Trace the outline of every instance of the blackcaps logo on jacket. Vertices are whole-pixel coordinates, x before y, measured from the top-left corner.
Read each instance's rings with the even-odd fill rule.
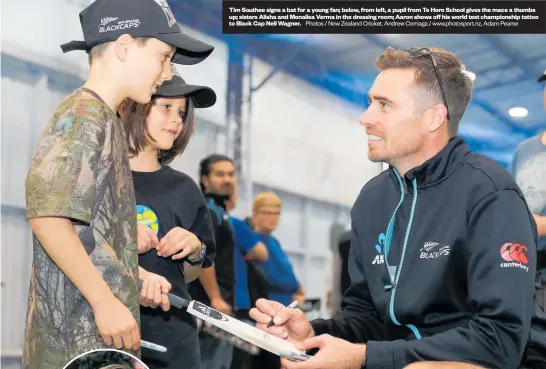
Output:
[[[448,245],[440,246],[439,242],[425,242],[423,247],[420,250],[420,259],[433,259],[437,258],[441,256],[445,256],[449,255],[450,251],[450,246]]]
[[[504,268],[515,267],[523,269],[527,272],[530,269],[524,264],[528,264],[529,261],[525,253],[529,249],[524,245],[513,243],[505,243],[500,250],[500,254],[503,259],[508,262],[499,264]]]
[[[372,264],[384,264],[384,257],[382,252],[383,252],[385,245],[386,238],[384,234],[382,232],[378,237],[378,244],[375,245],[375,248],[378,254],[378,256],[377,254],[372,262]]]

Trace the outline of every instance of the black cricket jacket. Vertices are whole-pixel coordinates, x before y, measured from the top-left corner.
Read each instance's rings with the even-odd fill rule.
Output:
[[[312,325],[316,335],[327,333],[356,343],[367,343],[365,369],[398,369],[417,361],[459,361],[473,363],[489,368],[516,369],[522,360],[534,368],[546,360],[546,318],[535,302],[534,285],[536,261],[537,228],[522,193],[508,172],[500,165],[484,156],[470,152],[463,139],[455,137],[436,156],[405,174],[403,178],[392,168],[383,172],[364,186],[352,210],[352,239],[350,261],[351,286],[344,296],[341,312],[329,320],[314,320]]]

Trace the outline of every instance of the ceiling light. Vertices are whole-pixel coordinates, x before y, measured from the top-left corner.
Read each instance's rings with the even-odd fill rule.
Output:
[[[528,115],[528,110],[522,107],[514,107],[509,110],[509,112],[510,116],[519,118],[524,117]]]

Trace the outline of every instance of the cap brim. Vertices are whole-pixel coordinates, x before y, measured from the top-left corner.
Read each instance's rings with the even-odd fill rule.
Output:
[[[211,54],[214,49],[213,46],[180,32],[181,33],[160,34],[155,37],[163,41],[176,48],[175,54],[172,60],[172,63],[184,65],[194,65],[206,59]]]
[[[86,42],[84,41],[70,41],[70,42],[60,45],[62,52],[65,53],[78,50],[83,50],[87,51],[88,50],[88,46]]]
[[[544,74],[538,78],[537,82],[539,82],[546,81],[546,73]]]
[[[162,97],[183,97],[190,96],[194,99],[197,108],[206,108],[210,107],[214,105],[217,99],[215,92],[211,88],[203,86],[190,85],[186,84],[165,84],[167,85],[162,85],[154,95]]]

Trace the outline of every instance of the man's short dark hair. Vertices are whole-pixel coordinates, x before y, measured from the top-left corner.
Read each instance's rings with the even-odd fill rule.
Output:
[[[226,161],[230,162],[234,164],[233,160],[225,155],[219,154],[213,154],[201,160],[200,164],[199,177],[199,183],[202,191],[204,192],[205,188],[201,178],[204,176],[209,176],[211,170],[214,164],[219,162]]]
[[[459,124],[468,105],[472,96],[472,81],[465,71],[465,67],[454,53],[439,48],[429,48],[434,54],[444,86],[447,101],[445,102],[449,107],[449,115],[448,126],[449,136],[453,137],[457,135]],[[422,91],[422,96],[418,97],[420,105],[424,108],[430,106],[431,100],[437,100],[442,101],[442,95],[433,66],[431,59],[428,57],[412,57],[407,50],[399,50],[391,48],[387,48],[383,54],[379,56],[376,63],[376,67],[381,71],[388,69],[416,69],[414,85]]]
[[[153,97],[149,104],[141,104],[131,100],[126,101],[126,106],[124,110],[122,119],[126,135],[128,146],[129,156],[133,157],[145,149],[149,142],[153,140],[147,129],[147,121],[148,115],[152,107],[157,102],[157,97]],[[183,129],[175,140],[171,149],[167,150],[161,150],[158,156],[159,161],[162,165],[166,165],[173,161],[175,157],[183,153],[194,132],[195,126],[195,104],[192,98],[186,97],[186,118],[183,123]]]

